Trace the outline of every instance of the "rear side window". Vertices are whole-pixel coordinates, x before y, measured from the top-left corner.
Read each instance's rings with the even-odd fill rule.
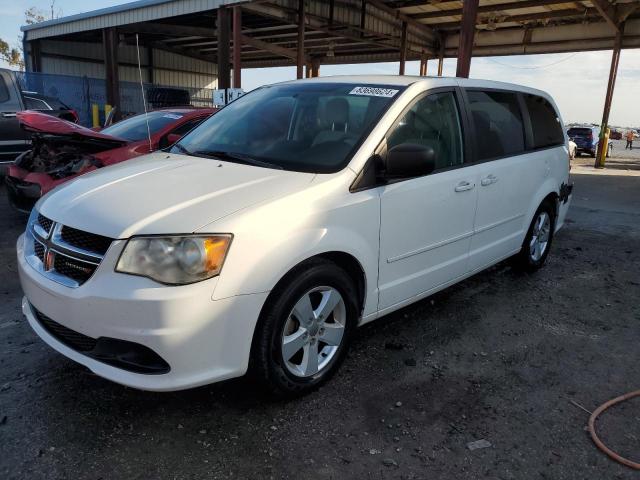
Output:
[[[564,144],[564,138],[562,126],[559,118],[555,110],[547,99],[537,96],[528,94],[524,96],[526,105],[529,113],[533,132],[533,148],[541,148]]]
[[[570,128],[567,133],[570,136],[588,136],[593,135],[593,131],[589,128]]]
[[[517,95],[511,92],[491,91],[474,91],[467,91],[470,109],[474,123],[478,156],[478,160],[484,160],[518,154],[525,151],[525,138],[522,118]]]
[[[9,93],[5,80],[0,75],[0,104],[9,100]]]

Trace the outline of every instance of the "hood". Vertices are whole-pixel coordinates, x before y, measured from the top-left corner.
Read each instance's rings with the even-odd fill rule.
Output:
[[[127,144],[128,140],[100,133],[77,124],[43,113],[32,111],[23,111],[16,114],[22,128],[28,132],[71,137],[75,139],[87,139],[96,140],[113,148]]]
[[[313,180],[315,174],[284,171],[201,158],[163,153],[156,153],[125,162],[81,176],[49,193],[36,205],[40,212],[55,221],[83,230],[117,239],[144,234],[174,234],[191,233],[212,222],[261,202],[281,197],[306,186]]]

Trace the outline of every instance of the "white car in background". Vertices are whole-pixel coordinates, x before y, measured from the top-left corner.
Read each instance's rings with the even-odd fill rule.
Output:
[[[309,391],[331,376],[342,362],[355,328],[426,297],[509,257],[526,270],[540,269],[548,256],[555,231],[562,227],[571,196],[567,141],[555,102],[545,92],[497,82],[448,78],[356,76],[330,77],[284,83],[257,89],[228,105],[179,141],[169,152],[160,152],[84,175],[49,193],[34,208],[25,233],[18,240],[19,272],[24,293],[23,311],[35,332],[52,347],[107,379],[141,389],[163,391],[189,388],[253,372],[254,378],[279,394],[299,394]]]
[[[571,160],[575,159],[577,151],[577,145],[574,141],[569,139],[568,144],[569,156]]]

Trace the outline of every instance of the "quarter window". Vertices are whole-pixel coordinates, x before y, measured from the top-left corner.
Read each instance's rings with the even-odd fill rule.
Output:
[[[446,92],[429,95],[419,100],[407,111],[387,137],[387,149],[402,144],[418,144],[432,147],[436,154],[436,170],[463,164],[462,132],[457,104],[453,92]]]
[[[469,104],[474,124],[478,156],[478,160],[484,160],[522,153],[525,149],[525,141],[523,123],[517,95],[515,93],[495,91],[475,91],[468,91]]]
[[[564,144],[564,136],[562,126],[559,118],[555,110],[548,100],[538,96],[527,94],[525,97],[525,102],[530,116],[533,133],[533,148],[542,148],[551,146]]]

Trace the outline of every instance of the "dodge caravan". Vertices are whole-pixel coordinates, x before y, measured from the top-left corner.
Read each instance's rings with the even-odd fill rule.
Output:
[[[543,91],[501,83],[450,78],[356,76],[318,78],[262,87],[229,104],[169,149],[83,175],[47,194],[38,202],[17,245],[21,283],[24,291],[23,311],[32,328],[51,347],[107,379],[140,389],[163,391],[184,389],[251,373],[253,378],[280,394],[301,394],[319,385],[335,372],[344,359],[354,328],[428,296],[507,258],[531,272],[545,264],[555,233],[563,224],[571,196],[567,141],[554,101]]]

